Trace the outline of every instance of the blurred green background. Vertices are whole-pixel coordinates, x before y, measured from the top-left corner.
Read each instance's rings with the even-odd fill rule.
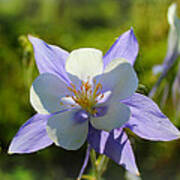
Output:
[[[31,51],[31,47],[26,45],[26,35],[31,34],[35,35],[43,39],[50,44],[55,44],[69,51],[82,47],[92,47],[99,48],[105,53],[119,35],[127,30],[132,26],[140,45],[140,50],[135,67],[141,83],[146,86],[147,92],[151,89],[158,77],[152,74],[152,67],[156,64],[162,63],[166,53],[168,29],[167,16],[167,9],[170,4],[178,1],[164,0],[0,0],[0,152],[0,180],[72,180],[77,176],[81,167],[86,148],[86,144],[79,151],[69,152],[57,147],[53,146],[35,153],[27,155],[7,155],[7,150],[10,142],[20,126],[35,113],[29,102],[29,88],[33,80],[38,74]],[[131,137],[131,141],[134,149],[138,166],[143,180],[180,180],[180,140],[169,142],[151,142],[143,140],[137,137]],[[107,171],[104,175],[104,179],[113,180],[124,179],[124,169],[111,161]],[[173,108],[170,96],[167,105],[163,108],[163,112],[168,115],[175,124],[180,128],[180,119],[175,121]],[[159,98],[154,99],[159,104]],[[87,172],[88,174],[90,166],[88,166]]]

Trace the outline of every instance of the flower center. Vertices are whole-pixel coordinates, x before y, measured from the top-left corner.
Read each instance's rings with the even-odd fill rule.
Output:
[[[101,93],[102,89],[102,87],[101,83],[96,83],[96,80],[93,81],[93,86],[89,83],[89,79],[87,82],[82,81],[81,85],[79,90],[77,90],[76,86],[73,84],[72,83],[70,84],[71,86],[66,88],[70,91],[73,92],[74,95],[70,96],[65,96],[67,97],[71,97],[74,101],[76,103],[81,106],[84,110],[93,115],[98,111],[95,108],[95,106],[98,102],[100,100],[104,97],[104,94]]]

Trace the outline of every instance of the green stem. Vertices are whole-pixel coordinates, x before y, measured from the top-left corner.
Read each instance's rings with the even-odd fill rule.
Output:
[[[95,176],[95,180],[100,180],[100,175],[98,171],[97,167],[96,163],[97,165],[96,160],[96,153],[92,148],[90,155],[92,167],[94,176]]]
[[[89,175],[84,175],[83,174],[82,179],[90,180],[94,180],[94,177],[93,177]],[[79,180],[81,179],[76,179]]]
[[[107,156],[103,155],[102,154],[102,158],[100,162],[98,170],[99,170],[100,176],[102,176],[105,171],[106,171],[109,160],[109,158]]]
[[[108,158],[104,155],[99,155],[98,159],[97,157],[96,159],[96,152],[92,149],[90,154],[92,167],[93,171],[94,178],[96,178],[93,180],[101,180],[101,178],[104,172],[106,171],[109,160],[109,158]]]

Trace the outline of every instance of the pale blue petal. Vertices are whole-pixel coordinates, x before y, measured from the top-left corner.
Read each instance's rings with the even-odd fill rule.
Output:
[[[118,58],[122,58],[126,59],[133,65],[138,54],[139,48],[137,40],[134,34],[133,29],[130,29],[130,30],[121,35],[115,42],[109,50],[105,55],[103,59],[104,59],[104,68],[108,64],[113,60]]]
[[[62,96],[64,98],[68,90],[66,84],[58,77],[52,74],[48,73],[43,73],[36,78],[32,85],[30,92],[30,100],[33,107],[38,113],[43,114],[47,114],[57,112],[66,108],[62,105],[60,104]]]
[[[130,114],[130,109],[125,105],[119,102],[116,102],[108,101],[108,103],[95,108],[97,111],[97,113],[93,116],[90,119],[91,124],[97,129],[108,131],[108,132],[115,128],[119,128],[120,127],[129,120]]]
[[[126,125],[127,128],[129,128],[136,134],[142,138],[150,140],[159,141],[168,141],[180,138],[180,132],[170,121],[160,110],[158,106],[149,98],[137,93],[136,93],[131,97],[122,101],[120,101],[130,107],[131,113],[130,119]]]
[[[88,120],[89,118],[86,112],[82,110],[74,109],[73,110],[64,112],[59,114],[57,114],[49,118],[47,125],[47,131],[49,136],[53,141],[56,145],[68,150],[76,150],[80,148],[84,143],[87,137],[88,131]]]
[[[136,165],[135,159],[131,145],[129,140],[126,134],[123,130],[122,128],[117,129],[110,132],[110,133],[103,131],[98,130],[90,126],[89,131],[88,138],[88,142],[91,146],[91,147],[95,149],[95,151],[101,154],[104,154],[113,160],[120,165],[121,165],[127,170],[134,174],[139,175],[139,173],[138,169]]]
[[[112,91],[112,98],[113,96],[116,97],[112,99],[117,100],[118,100],[126,98],[130,96],[134,93],[138,86],[138,79],[136,73],[133,68],[131,64],[126,60],[122,59],[117,59],[112,61],[107,65],[105,70],[104,73],[95,77],[96,81],[102,84],[102,91],[104,92],[108,91]]]
[[[49,146],[53,143],[51,139],[48,136],[46,131],[46,127],[47,121],[50,116],[51,115],[44,115],[36,114],[30,119],[21,127],[16,135],[13,139],[10,145],[8,152],[9,154],[18,153],[31,153],[39,150]]]
[[[42,40],[32,36],[28,36],[29,39],[33,46],[34,50],[35,57],[36,63],[40,73],[44,73],[46,72],[54,74],[60,78],[61,78],[66,82],[70,81],[69,80],[65,70],[65,64],[67,57],[68,59],[69,54],[68,52],[56,46],[47,44]]]

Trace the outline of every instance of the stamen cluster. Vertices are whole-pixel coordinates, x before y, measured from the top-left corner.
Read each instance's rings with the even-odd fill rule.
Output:
[[[95,114],[97,112],[95,108],[96,103],[97,105],[98,100],[102,99],[104,96],[105,95],[101,93],[102,89],[102,84],[100,83],[96,83],[96,80],[93,81],[93,85],[90,84],[89,80],[86,82],[82,81],[81,85],[79,90],[78,91],[76,87],[73,83],[69,84],[71,85],[71,87],[67,87],[69,91],[73,92],[74,95],[70,96],[66,96],[69,97],[71,97],[74,101],[76,103],[82,107],[82,109],[86,110],[87,112],[91,114]]]

